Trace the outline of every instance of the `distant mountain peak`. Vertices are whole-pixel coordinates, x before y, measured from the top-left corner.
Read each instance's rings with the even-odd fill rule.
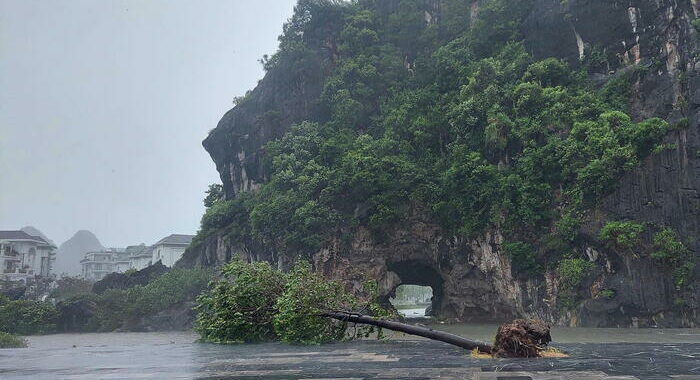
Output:
[[[56,257],[56,263],[54,267],[54,273],[61,274],[76,275],[81,273],[80,261],[87,252],[103,250],[104,246],[100,242],[93,232],[87,230],[78,230],[72,237],[60,245]]]

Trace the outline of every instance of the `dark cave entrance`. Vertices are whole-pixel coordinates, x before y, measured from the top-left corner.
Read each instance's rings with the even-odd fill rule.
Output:
[[[430,266],[417,261],[407,261],[396,263],[390,263],[387,268],[393,272],[400,278],[400,282],[394,287],[388,296],[387,301],[404,316],[408,318],[421,318],[440,315],[443,296],[443,280],[439,273]]]

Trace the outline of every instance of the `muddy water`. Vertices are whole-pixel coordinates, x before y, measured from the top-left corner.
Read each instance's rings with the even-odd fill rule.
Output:
[[[369,378],[396,379],[441,379],[498,378],[488,375],[507,370],[517,378],[544,379],[543,371],[558,378],[605,379],[614,375],[636,376],[628,378],[672,379],[672,375],[685,375],[684,379],[700,379],[700,329],[662,329],[658,330],[616,329],[554,329],[553,335],[557,345],[573,355],[568,359],[500,360],[473,359],[462,350],[438,342],[404,337],[383,342],[359,341],[320,346],[300,347],[273,343],[267,344],[227,346],[195,343],[196,337],[193,333],[137,333],[69,334],[29,337],[29,348],[0,350],[0,379],[193,379],[206,378],[229,379]],[[489,340],[495,330],[494,325],[441,325],[436,327],[481,340]]]

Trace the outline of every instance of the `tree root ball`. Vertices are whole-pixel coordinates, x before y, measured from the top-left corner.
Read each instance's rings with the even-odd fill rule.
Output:
[[[529,320],[519,319],[509,323],[503,324],[498,328],[493,349],[493,355],[499,357],[539,357],[550,341],[551,343],[550,326],[539,320]]]

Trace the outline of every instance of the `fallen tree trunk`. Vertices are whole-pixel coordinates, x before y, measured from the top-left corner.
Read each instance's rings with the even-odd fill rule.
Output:
[[[322,317],[326,317],[348,322],[371,325],[391,330],[419,336],[440,341],[470,350],[477,349],[481,352],[491,354],[493,351],[493,346],[487,343],[467,339],[457,335],[432,329],[398,322],[379,319],[370,316],[354,313],[342,311],[334,311],[321,314]]]

